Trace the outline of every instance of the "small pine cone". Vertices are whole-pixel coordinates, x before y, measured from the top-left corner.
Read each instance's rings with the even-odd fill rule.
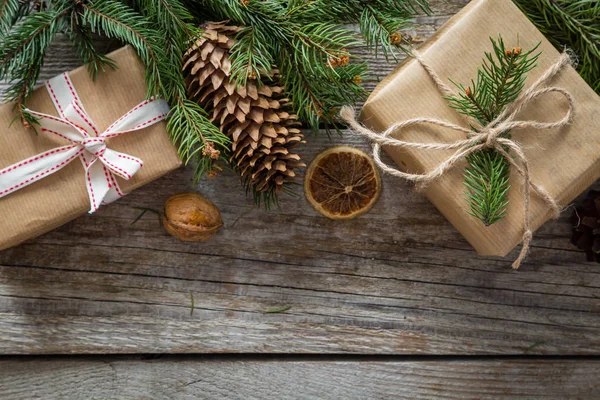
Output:
[[[588,193],[587,197],[574,213],[571,218],[573,225],[573,233],[571,242],[580,249],[586,251],[587,261],[595,261],[600,263],[600,192],[592,190]]]
[[[211,119],[232,141],[230,162],[239,171],[246,183],[256,191],[268,193],[281,193],[284,183],[293,181],[297,168],[305,166],[293,149],[300,143],[304,143],[296,115],[288,113],[291,104],[285,96],[283,87],[273,83],[277,81],[278,71],[274,70],[266,72],[267,77],[260,82],[256,78],[250,77],[245,86],[237,86],[230,80],[231,72],[230,50],[235,42],[235,36],[242,28],[228,25],[224,22],[206,24],[203,33],[185,54],[184,69],[189,97],[197,102],[211,114]]]

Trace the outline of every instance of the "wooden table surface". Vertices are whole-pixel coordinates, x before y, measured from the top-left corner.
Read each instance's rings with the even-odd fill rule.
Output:
[[[600,399],[600,265],[586,262],[585,256],[568,243],[571,231],[568,210],[560,220],[546,224],[536,233],[531,254],[518,272],[509,267],[516,251],[507,258],[477,256],[470,246],[422,195],[400,180],[385,176],[380,200],[369,214],[352,221],[331,221],[321,216],[306,202],[299,187],[299,197],[282,197],[280,212],[254,208],[234,175],[227,173],[193,186],[190,166],[170,174],[90,216],[84,216],[48,234],[0,254],[0,354],[0,398],[195,399],[390,399],[498,399],[503,398]],[[203,193],[220,207],[226,226],[209,243],[183,243],[167,235],[151,212],[132,225],[142,207],[160,210],[170,194],[193,190]],[[422,41],[469,1],[465,0],[433,0],[434,16],[420,17],[413,34]],[[342,143],[368,149],[367,143],[349,132],[342,137],[310,136],[301,153],[308,162],[322,149]],[[66,42],[59,42],[46,61],[44,78],[75,67],[80,63]],[[366,84],[370,89],[395,66],[370,57],[374,79]],[[284,307],[289,309],[279,313],[265,312]]]

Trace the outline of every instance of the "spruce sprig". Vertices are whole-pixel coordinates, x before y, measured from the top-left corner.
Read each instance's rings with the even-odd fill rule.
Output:
[[[594,0],[513,0],[537,27],[559,51],[563,51],[565,46],[574,51],[579,59],[577,68],[580,74],[595,91],[600,95],[600,1]]]
[[[149,21],[126,5],[116,0],[101,0],[99,1],[91,1],[81,4],[82,10],[82,21],[95,33],[100,33],[108,37],[118,39],[133,46],[136,51],[146,66],[146,81],[148,89],[147,97],[160,96],[163,86],[164,71],[168,71],[167,61],[164,52],[164,40],[158,31],[153,29]]]
[[[94,81],[100,72],[104,72],[108,69],[116,69],[117,67],[115,63],[108,57],[106,55],[100,54],[96,51],[91,29],[84,25],[80,14],[72,13],[71,16],[71,22],[72,30],[69,34],[69,37],[79,57],[83,63],[87,65],[88,71]]]
[[[7,31],[10,26],[12,26],[25,11],[23,8],[25,7],[24,3],[18,0],[0,0],[0,33]]]
[[[536,53],[540,43],[526,53],[519,47],[506,49],[502,36],[497,41],[490,37],[494,53],[486,53],[482,67],[478,69],[477,79],[467,87],[462,84],[453,82],[459,91],[458,95],[447,97],[450,106],[462,114],[472,117],[482,126],[486,126],[497,118],[509,104],[515,101],[524,88],[527,75],[537,64],[540,53]],[[510,164],[502,155],[491,148],[473,153],[466,158],[468,164],[464,174],[465,191],[469,205],[469,214],[479,219],[487,226],[498,222],[505,215],[508,202]],[[508,130],[500,136],[510,138]]]
[[[237,42],[231,47],[231,59],[233,60],[231,68],[232,75],[237,76],[237,83],[241,86],[246,86],[248,78],[255,77],[258,82],[261,82],[261,78],[268,75],[271,70],[274,61],[266,46],[267,40],[264,36],[264,32],[253,27],[246,27],[237,35]]]
[[[215,160],[223,159],[223,154],[221,150],[217,153],[213,152],[209,153],[205,150],[213,148],[217,149],[226,149],[230,142],[228,138],[219,131],[217,127],[213,125],[207,116],[205,111],[195,102],[182,98],[178,98],[177,102],[172,105],[172,109],[167,124],[167,129],[173,142],[177,144],[180,157],[185,163],[195,159],[194,183],[197,183],[200,178],[206,173],[214,170],[213,164]]]
[[[16,99],[16,108],[19,113],[24,124],[32,127],[38,120],[24,110],[23,104],[32,91],[40,74],[43,63],[43,57],[55,37],[66,25],[64,18],[69,11],[68,7],[59,9],[40,12],[31,15],[15,28],[0,44],[0,77],[8,80],[12,83],[5,92],[5,97],[9,99]]]
[[[194,175],[195,184],[206,173],[214,170],[214,162],[219,159],[223,160],[228,148],[229,140],[208,118],[205,111],[195,103],[187,99],[186,86],[182,72],[182,56],[187,49],[191,40],[199,35],[199,30],[187,8],[180,1],[166,0],[137,0],[134,5],[140,13],[155,26],[164,39],[163,50],[167,63],[161,75],[168,79],[163,79],[162,88],[162,94],[172,106],[167,123],[167,130],[173,142],[177,145],[180,158],[186,163],[194,162],[195,166]]]
[[[414,15],[431,12],[427,1],[417,0],[407,0],[403,1],[389,0],[316,0],[312,1],[296,0],[291,2],[290,8],[294,16],[302,20],[304,18],[346,24],[358,23],[363,38],[368,46],[375,50],[376,55],[381,50],[387,58],[391,55],[395,58],[397,54],[397,47],[402,43],[403,37],[397,32],[410,26],[410,20]]]

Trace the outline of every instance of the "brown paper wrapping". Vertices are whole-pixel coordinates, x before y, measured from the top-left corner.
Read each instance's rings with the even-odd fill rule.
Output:
[[[550,85],[566,88],[576,100],[575,120],[571,126],[560,129],[539,131],[524,129],[513,132],[512,139],[523,145],[530,165],[532,181],[543,187],[564,207],[600,177],[600,99],[573,68],[569,67],[556,76]],[[467,85],[475,78],[485,53],[493,51],[489,38],[496,38],[501,34],[507,47],[521,46],[525,52],[541,41],[539,65],[528,74],[527,88],[558,60],[560,54],[510,0],[473,0],[443,26],[432,39],[420,47],[419,51],[442,79],[448,78]],[[463,175],[465,160],[426,189],[425,195],[471,244],[479,254],[504,256],[520,243],[523,233],[523,181],[513,169],[511,175],[510,203],[505,219],[487,228],[477,219],[467,214],[468,205],[464,194]],[[382,131],[396,122],[418,117],[431,117],[467,126],[465,118],[449,107],[431,79],[416,60],[411,59],[400,66],[377,87],[368,100],[361,114],[361,122],[374,131]],[[453,153],[445,151],[401,150],[393,148],[384,148],[402,170],[414,173],[422,173],[433,169]],[[567,102],[560,94],[552,93],[531,103],[517,119],[549,122],[561,119],[567,111]],[[461,133],[444,128],[423,125],[406,129],[394,135],[406,141],[421,142],[452,142],[464,138]],[[551,217],[549,210],[536,195],[532,193],[531,214],[532,229],[537,229]]]
[[[0,250],[13,246],[54,229],[89,211],[90,206],[84,178],[84,169],[78,158],[56,173],[0,199]],[[124,47],[109,55],[117,64],[119,69],[100,74],[94,83],[89,76],[86,67],[81,67],[71,72],[70,76],[84,106],[99,129],[103,131],[113,122],[143,100],[147,94],[144,78],[144,68],[132,48]],[[144,167],[129,181],[116,177],[123,192],[129,192],[179,167],[181,162],[167,135],[164,121],[140,131],[107,140],[108,147],[144,160]],[[62,139],[25,129],[18,121],[9,126],[15,115],[12,104],[2,104],[0,108],[0,169],[53,148],[70,144]],[[44,86],[34,92],[27,104],[31,110],[59,116]]]

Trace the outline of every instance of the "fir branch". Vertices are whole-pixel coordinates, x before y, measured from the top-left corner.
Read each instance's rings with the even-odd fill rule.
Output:
[[[267,40],[263,35],[262,31],[258,30],[253,27],[245,27],[236,37],[236,42],[231,49],[231,59],[233,60],[231,68],[231,73],[236,79],[236,83],[241,86],[246,86],[248,77],[256,78],[258,82],[261,82],[261,77],[268,76],[273,65],[274,61],[266,45]]]
[[[336,126],[337,116],[339,110],[343,105],[353,103],[366,97],[366,92],[360,85],[360,81],[364,75],[367,68],[366,64],[353,64],[335,69],[326,68],[316,72],[304,70],[304,64],[296,64],[290,57],[283,57],[278,61],[281,66],[282,75],[281,79],[288,92],[293,104],[300,119],[308,124],[313,131],[318,132],[322,119],[328,125]]]
[[[456,109],[459,113],[473,117],[482,125],[486,125],[496,118],[504,108],[515,100],[523,89],[528,72],[536,66],[539,54],[533,54],[538,50],[539,44],[524,54],[518,47],[518,54],[508,53],[501,36],[498,41],[491,39],[494,53],[486,53],[484,63],[478,71],[477,80],[472,82],[472,87],[465,88],[464,85],[454,83],[459,90],[459,96],[448,98],[450,107]]]
[[[4,33],[6,34],[22,19],[31,13],[33,10],[40,11],[30,0],[0,0],[0,33]]]
[[[178,0],[136,0],[136,6],[143,14],[148,16],[159,25],[160,29],[167,33],[173,33],[179,37],[182,35],[189,37],[195,37],[198,33],[198,29],[191,24],[193,17],[187,8]],[[176,43],[176,46],[180,46],[186,43]]]
[[[396,47],[404,42],[404,38],[398,31],[409,27],[411,18],[420,13],[427,13],[431,12],[427,1],[406,0],[402,1],[390,0],[316,0],[312,1],[294,0],[290,4],[288,13],[290,17],[297,18],[301,21],[312,20],[330,21],[335,23],[346,24],[359,23],[360,31],[368,46],[375,50],[376,55],[381,48],[386,58],[390,55],[396,58]]]
[[[15,100],[15,107],[18,111],[22,121],[27,126],[33,126],[38,120],[25,111],[24,103],[32,91],[39,77],[45,53],[55,36],[65,25],[64,17],[68,9],[41,12],[29,15],[17,26],[13,30],[0,45],[0,77],[8,80],[10,85],[4,94],[4,100]]]
[[[213,162],[219,158],[216,154],[225,155],[228,149],[229,139],[214,126],[208,119],[203,109],[194,102],[187,100],[186,88],[184,78],[182,74],[182,57],[192,39],[198,36],[199,30],[190,23],[192,16],[184,6],[177,0],[138,0],[137,6],[144,15],[157,26],[167,39],[164,44],[164,49],[167,65],[160,68],[163,78],[162,94],[172,107],[167,124],[167,130],[172,140],[178,147],[179,156],[185,163],[194,162],[195,168],[194,179],[196,183],[205,173],[214,171]]]
[[[581,75],[596,92],[600,95],[600,2],[596,0],[513,0],[528,17],[559,51],[563,51],[565,46],[575,52],[579,59],[578,70]]]
[[[464,179],[464,184],[466,188],[465,194],[469,200],[469,205],[470,209],[469,214],[479,219],[487,226],[496,223],[504,217],[508,203],[508,192],[510,188],[509,179],[510,165],[501,154],[492,150],[483,150],[467,157],[468,166],[465,170]]]
[[[166,51],[171,61],[177,64],[181,64],[181,56],[186,50],[191,39],[199,35],[199,29],[192,25],[193,17],[180,1],[176,0],[136,0],[136,6],[141,12],[154,23],[160,32],[167,38],[166,45]]]
[[[164,43],[159,33],[152,28],[149,22],[131,8],[115,0],[101,0],[93,2],[80,3],[83,10],[82,19],[91,28],[92,32],[101,32],[108,37],[115,38],[130,44],[136,51],[146,66],[146,80],[148,88],[147,97],[160,96],[163,85],[162,79],[166,71],[168,75],[169,66],[164,54]]]
[[[19,0],[0,0],[0,32],[6,32],[16,21],[19,15],[20,5]]]
[[[246,189],[246,195],[252,197],[255,207],[259,207],[262,205],[266,210],[270,210],[274,208],[281,209],[279,202],[279,195],[273,187],[266,191],[259,191],[250,184],[250,179],[242,179],[242,184]],[[298,194],[295,189],[298,184],[293,182],[289,182],[283,185],[283,194],[293,197],[298,197]]]
[[[107,70],[107,68],[116,69],[117,67],[115,63],[107,56],[99,53],[96,49],[90,29],[82,24],[81,17],[76,11],[71,14],[71,30],[68,35],[78,55],[87,68],[92,80],[95,80],[99,72],[103,72]]]
[[[163,43],[164,56],[166,57],[166,64],[161,68],[161,72],[165,78],[161,89],[165,98],[170,104],[186,98],[186,93],[184,80],[181,73],[182,67],[182,57],[192,37],[198,34],[198,29],[193,26],[189,23],[191,16],[183,7],[179,1],[175,0],[169,3],[164,0],[138,0],[135,5],[145,16],[163,35],[165,39]]]
[[[407,16],[431,12],[428,2],[423,0],[314,0],[310,1],[302,0],[290,0],[288,7],[288,15],[298,19],[303,22],[305,19],[312,20],[321,20],[344,24],[357,22],[364,10],[368,8],[379,11],[386,11],[398,18],[402,19]]]
[[[32,14],[28,16],[17,26],[11,32],[0,44],[0,75],[5,76],[10,76],[11,70],[15,69],[34,61],[41,61],[45,52],[50,45],[56,34],[65,26],[63,18],[69,11],[69,8],[53,11],[45,11]]]
[[[222,149],[227,148],[230,142],[228,138],[208,119],[204,110],[196,103],[192,101],[183,99],[179,99],[172,107],[167,124],[167,129],[173,142],[178,145],[178,152],[180,157],[186,164],[194,160],[196,164],[195,175],[195,183],[199,180],[201,176],[214,170],[213,162],[219,159],[218,153],[212,153],[213,157],[206,155],[204,150],[211,146],[215,146]],[[220,157],[224,160],[224,155],[221,151]]]
[[[363,11],[360,18],[360,29],[363,37],[366,43],[370,48],[375,50],[376,57],[380,48],[381,48],[387,61],[390,55],[397,60],[396,50],[396,46],[402,43],[403,38],[397,31],[407,28],[408,20],[407,14],[403,18],[399,18],[395,15],[386,11],[381,11],[377,10],[372,7],[366,7]]]
[[[471,86],[465,88],[462,84],[454,84],[460,90],[457,96],[448,97],[449,105],[460,113],[472,117],[482,126],[486,126],[497,118],[504,109],[516,99],[523,90],[528,72],[536,66],[539,55],[535,53],[539,45],[524,53],[520,47],[507,49],[501,37],[496,41],[491,38],[493,53],[486,53],[482,67],[478,71],[477,80],[471,82]],[[487,226],[498,222],[505,215],[508,202],[510,164],[502,155],[493,150],[483,150],[467,156],[468,167],[465,169],[464,182],[471,215],[479,219]],[[502,137],[509,137],[509,132],[504,132]]]
[[[295,51],[291,55],[296,58],[296,63],[301,64],[305,64],[310,70],[314,71],[321,70],[327,62],[329,58],[334,58],[339,57],[340,53],[344,52],[346,48],[360,43],[354,39],[354,35],[346,29],[331,23],[312,23],[303,26],[295,30],[291,39],[292,45]]]

